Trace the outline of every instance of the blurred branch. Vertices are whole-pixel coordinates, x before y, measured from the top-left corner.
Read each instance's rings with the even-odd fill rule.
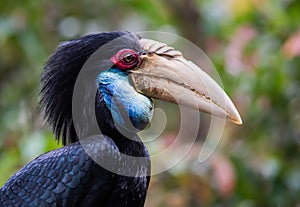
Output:
[[[201,26],[202,18],[200,12],[199,7],[195,0],[163,0],[163,2],[169,10],[172,19],[174,19],[179,23],[178,25],[179,29],[182,33],[183,36],[197,45],[201,47],[204,46],[205,35],[204,34]]]

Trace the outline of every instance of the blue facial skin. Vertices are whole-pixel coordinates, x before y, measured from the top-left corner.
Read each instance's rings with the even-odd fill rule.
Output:
[[[103,98],[107,107],[110,111],[112,115],[115,125],[124,129],[131,132],[134,131],[138,131],[144,129],[151,120],[153,113],[153,103],[151,99],[137,92],[130,83],[127,73],[116,68],[111,68],[102,72],[98,74],[97,81],[99,91],[103,96]]]

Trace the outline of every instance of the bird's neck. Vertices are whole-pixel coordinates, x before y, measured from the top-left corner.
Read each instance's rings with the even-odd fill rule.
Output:
[[[103,96],[102,94],[98,92],[96,96],[96,116],[99,128],[102,134],[107,136],[111,138],[119,148],[120,152],[126,154],[130,156],[135,156],[144,157],[148,156],[148,152],[146,148],[140,138],[137,134],[136,131],[124,131],[120,132],[113,121],[112,115],[111,114],[109,110],[104,104]]]
[[[103,94],[98,91],[96,95],[96,116],[98,125],[100,130],[102,134],[107,136],[111,138],[119,148],[120,152],[131,156],[144,157],[149,157],[148,152],[145,146],[138,135],[137,136],[137,131],[132,131],[124,129],[119,129],[121,128],[117,127],[112,117],[112,113],[111,112],[106,105],[104,99]]]

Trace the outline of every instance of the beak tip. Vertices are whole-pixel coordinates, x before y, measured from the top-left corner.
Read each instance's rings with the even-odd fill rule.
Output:
[[[243,123],[243,122],[238,112],[237,113],[236,112],[234,116],[230,116],[230,120],[234,123],[238,125],[242,125]]]
[[[232,122],[238,125],[242,125],[243,123],[241,118],[239,117],[238,119],[234,118],[236,119],[232,119]]]

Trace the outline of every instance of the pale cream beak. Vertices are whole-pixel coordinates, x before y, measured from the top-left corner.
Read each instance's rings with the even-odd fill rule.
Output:
[[[242,124],[241,118],[236,108],[229,97],[219,85],[209,76],[196,65],[190,61],[186,60],[179,51],[177,51],[163,43],[147,39],[140,39],[140,44],[147,54],[141,56],[141,62],[135,69],[130,71],[129,77],[135,89],[140,93],[149,97],[170,102],[209,113],[216,116],[226,118],[237,124]]]

